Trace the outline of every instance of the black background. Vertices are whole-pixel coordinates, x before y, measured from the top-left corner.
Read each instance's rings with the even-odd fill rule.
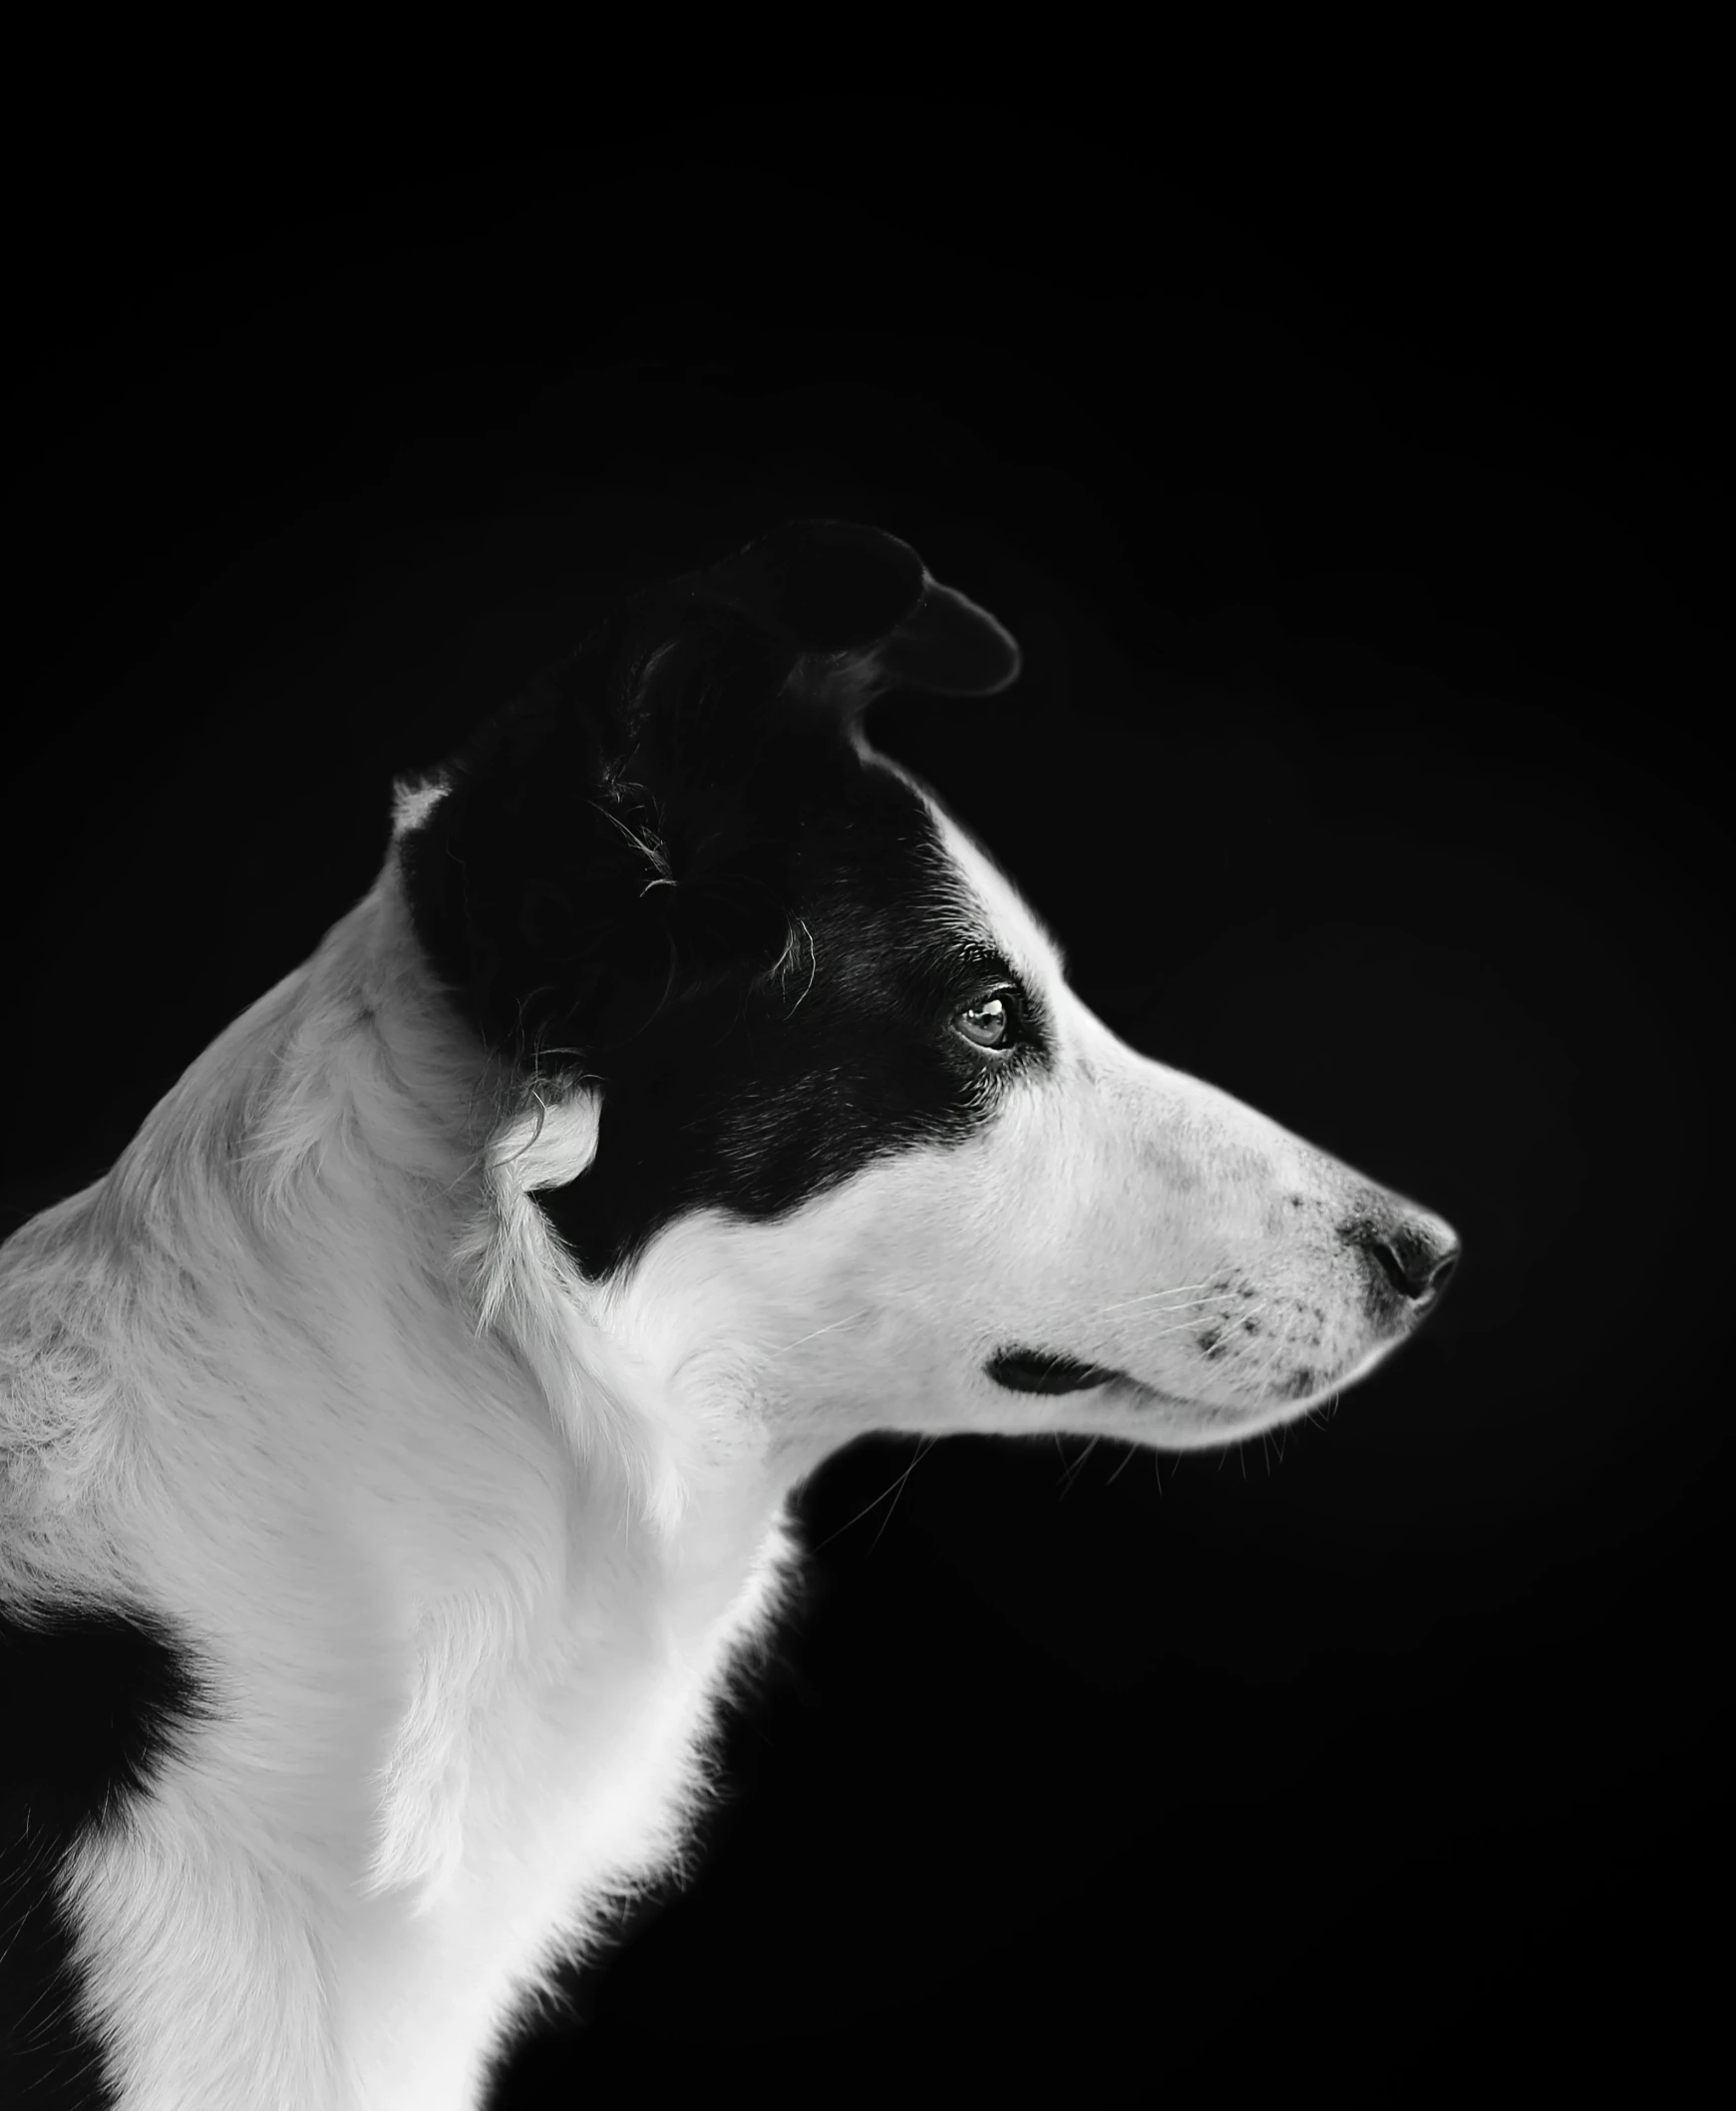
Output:
[[[1138,1048],[1210,1078],[1454,1222],[1468,1254],[1443,1312],[1329,1420],[1231,1454],[1183,1458],[961,1441],[857,1447],[805,1494],[815,1588],[754,1703],[731,1719],[726,1801],[688,1885],[637,1914],[610,1964],[574,1982],[578,2023],[522,2046],[500,2103],[609,2102],[649,2084],[751,2083],[758,2100],[1074,2091],[1086,2102],[1222,2100],[1304,2082],[1351,2103],[1625,2081],[1666,2097],[1712,2042],[1727,1841],[1713,1802],[1713,1507],[1722,1406],[1695,1375],[1729,1292],[1712,889],[1724,871],[1728,444],[1711,158],[1679,136],[1479,134],[1475,156],[1397,126],[1370,152],[1200,156],[1093,111],[820,99],[562,134],[511,159],[95,138],[21,228],[11,714],[4,835],[16,1016],[7,1036],[7,1226],[105,1167],[184,1064],[366,888],[385,848],[390,771],[431,758],[569,641],[607,594],[809,511],[885,525],[1021,637],[1028,670],[1007,696],[963,704],[887,698],[872,731],[985,835],[1068,945],[1078,986]]]

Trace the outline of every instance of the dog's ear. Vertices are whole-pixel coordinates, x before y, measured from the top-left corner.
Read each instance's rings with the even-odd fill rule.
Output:
[[[591,1066],[634,1039],[663,1008],[772,967],[791,942],[798,798],[816,737],[829,746],[875,692],[897,682],[953,694],[989,693],[1010,683],[1019,668],[1017,646],[989,615],[931,579],[913,550],[891,534],[842,522],[794,522],[714,565],[642,591],[515,703],[484,725],[425,786],[399,786],[395,847],[416,932],[433,965],[488,1043],[523,1063],[577,1060]]]
[[[881,689],[901,685],[950,696],[998,693],[1016,678],[1022,661],[1017,643],[994,618],[959,592],[935,581],[909,544],[883,530],[835,520],[804,520],[787,524],[691,581],[696,592],[724,602],[766,625],[796,652],[789,686],[853,717]]]

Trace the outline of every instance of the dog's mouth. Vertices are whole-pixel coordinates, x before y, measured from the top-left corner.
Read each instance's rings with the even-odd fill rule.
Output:
[[[1026,1348],[1007,1348],[992,1355],[985,1366],[986,1374],[996,1383],[1009,1390],[1029,1394],[1061,1394],[1093,1389],[1115,1381],[1133,1383],[1122,1372],[1076,1360],[1060,1354]]]

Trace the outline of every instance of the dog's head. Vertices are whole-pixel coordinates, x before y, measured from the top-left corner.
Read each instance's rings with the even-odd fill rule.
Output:
[[[581,1149],[524,1177],[607,1325],[666,1389],[827,1447],[868,1428],[1089,1431],[1174,1447],[1224,1442],[1290,1417],[1368,1371],[1436,1299],[1457,1252],[1452,1231],[1224,1095],[1128,1049],[1068,989],[1055,945],[988,857],[911,777],[868,746],[861,717],[879,688],[986,695],[1016,678],[1020,655],[1008,634],[890,534],[836,522],[796,522],[716,566],[640,594],[422,786],[401,786],[395,853],[417,939],[467,1031],[552,1105],[582,1109]]]

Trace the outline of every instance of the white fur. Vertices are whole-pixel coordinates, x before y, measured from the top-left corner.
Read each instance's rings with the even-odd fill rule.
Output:
[[[504,2029],[616,1889],[667,1867],[702,1791],[698,1755],[733,1659],[767,1629],[789,1571],[785,1498],[828,1454],[866,1430],[1085,1431],[1176,1447],[1222,1442],[1295,1415],[1383,1354],[1334,1224],[1367,1184],[1215,1090],[1137,1056],[1067,992],[1048,938],[986,859],[942,821],[988,924],[1053,1006],[1061,1048],[1051,1077],[1016,1085],[988,1133],[878,1165],[770,1228],[692,1215],[664,1231],[625,1279],[589,1286],[546,1232],[530,1193],[581,1174],[596,1143],[594,1101],[529,1096],[468,1048],[418,971],[395,865],[314,955],[231,1026],[164,1099],[109,1177],[28,1225],[0,1261],[7,1340],[1,1586],[15,1603],[144,1603],[196,1637],[220,1715],[194,1731],[130,1830],[79,1852],[66,1884],[92,1998],[128,2111],[465,2111]],[[1012,1337],[1127,1369],[1143,1383],[1058,1398],[1008,1393],[982,1375],[985,1355]],[[1218,1309],[1259,1327],[1209,1355],[1201,1325]],[[399,832],[419,825],[433,795],[401,803]],[[1298,1399],[1283,1384],[1304,1363],[1320,1384]],[[815,964],[787,962],[795,1003]]]

